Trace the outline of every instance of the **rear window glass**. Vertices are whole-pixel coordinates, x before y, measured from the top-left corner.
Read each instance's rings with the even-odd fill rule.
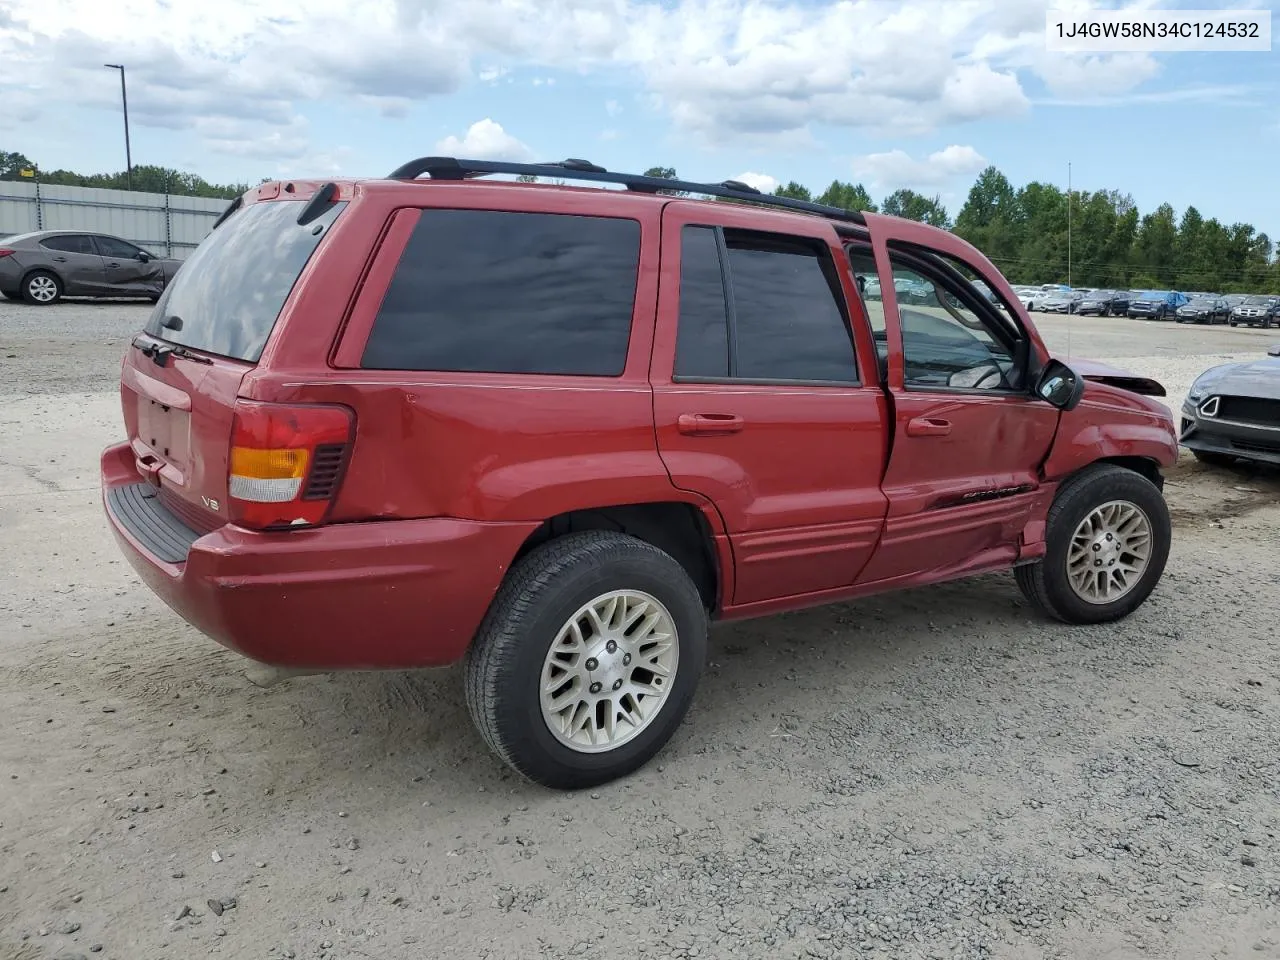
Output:
[[[571,215],[435,209],[424,210],[405,248],[374,323],[361,361],[364,368],[431,371],[618,376],[624,370],[634,308],[640,243],[640,224],[635,220]]]
[[[146,327],[148,334],[202,351],[256,363],[296,280],[330,226],[345,207],[345,202],[332,204],[321,216],[303,226],[295,221],[304,204],[293,201],[271,201],[248,204],[207,236],[181,267],[161,297]],[[169,329],[162,324],[174,317],[181,319],[181,329]]]

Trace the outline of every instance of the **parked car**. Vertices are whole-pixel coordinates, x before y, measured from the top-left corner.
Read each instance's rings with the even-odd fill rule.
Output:
[[[439,666],[462,661],[469,712],[494,753],[526,777],[557,788],[578,788],[623,776],[651,759],[683,720],[704,665],[709,620],[745,618],[1010,568],[1033,608],[1070,624],[1111,622],[1136,610],[1161,578],[1171,539],[1160,470],[1177,461],[1177,434],[1159,384],[1090,362],[1055,360],[1023,310],[997,311],[966,276],[1014,300],[993,263],[956,235],[927,225],[764,195],[740,183],[700,184],[612,173],[580,160],[538,165],[435,157],[409,162],[380,181],[262,183],[231,205],[175,277],[124,358],[120,383],[125,437],[100,457],[106,521],[138,575],[180,615],[225,646],[268,664],[313,671]],[[626,191],[484,180],[493,173],[614,183]],[[899,302],[895,278],[929,294],[920,304]],[[660,194],[669,190],[755,202],[736,205]],[[868,276],[879,277],[882,300],[859,296]],[[889,252],[883,277],[870,251]]]
[[[1032,312],[1036,310],[1038,303],[1043,300],[1044,294],[1038,287],[1021,286],[1017,286],[1012,288],[1017,300],[1027,312]]]
[[[1231,315],[1231,309],[1226,300],[1220,297],[1205,297],[1191,300],[1177,309],[1176,318],[1179,323],[1188,322],[1213,324],[1218,323],[1227,323]]]
[[[1175,292],[1147,291],[1130,301],[1127,311],[1128,318],[1136,318],[1166,320],[1174,317],[1178,308],[1187,302],[1185,295]]]
[[[1080,298],[1079,294],[1073,291],[1066,291],[1047,294],[1041,303],[1039,308],[1042,312],[1051,313],[1075,313]]]
[[[1214,464],[1226,464],[1238,459],[1280,465],[1280,344],[1271,348],[1268,355],[1257,360],[1219,365],[1206,371],[1194,382],[1182,407],[1181,443],[1202,461]]]
[[[1280,299],[1269,296],[1250,296],[1243,300],[1231,310],[1229,322],[1232,327],[1242,324],[1270,328],[1277,320],[1277,305]]]
[[[103,234],[49,230],[16,235],[0,240],[0,294],[9,299],[21,299],[33,305],[48,305],[58,302],[63,296],[158,299],[183,261],[159,257],[123,239]]]
[[[1114,291],[1093,291],[1081,297],[1075,307],[1074,312],[1081,315],[1088,315],[1109,316],[1112,309],[1112,301],[1115,296]]]

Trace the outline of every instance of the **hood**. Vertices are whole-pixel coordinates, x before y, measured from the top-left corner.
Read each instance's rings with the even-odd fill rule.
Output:
[[[1163,397],[1167,395],[1166,388],[1156,380],[1131,373],[1098,361],[1083,359],[1074,359],[1068,362],[1069,367],[1089,381],[1102,383],[1144,396]]]
[[[1280,357],[1268,356],[1257,360],[1226,364],[1211,368],[1203,373],[1193,384],[1193,390],[1205,392],[1223,393],[1267,399],[1280,399]]]

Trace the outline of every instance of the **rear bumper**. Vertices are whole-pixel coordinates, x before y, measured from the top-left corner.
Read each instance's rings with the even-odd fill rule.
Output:
[[[108,448],[101,457],[103,500],[108,522],[126,558],[145,583],[180,616],[219,643],[247,657],[274,666],[312,670],[397,669],[448,665],[462,658],[513,558],[537,523],[489,523],[445,518],[338,524],[306,530],[260,533],[228,525],[203,535],[190,530],[190,546],[183,560],[163,559],[147,546],[158,542],[121,503],[138,503],[138,497],[123,497],[118,489],[139,483],[132,450],[123,444]]]
[[[1194,451],[1237,457],[1263,463],[1280,465],[1280,424],[1268,425],[1204,417],[1189,403],[1183,403],[1180,445]]]

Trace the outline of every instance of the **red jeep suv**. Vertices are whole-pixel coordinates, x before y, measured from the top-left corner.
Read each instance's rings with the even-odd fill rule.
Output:
[[[121,395],[127,439],[101,456],[105,512],[124,552],[143,580],[185,619],[222,644],[264,663],[308,670],[411,668],[464,662],[466,694],[478,730],[500,758],[534,781],[561,788],[595,785],[638,768],[662,747],[686,714],[704,663],[709,620],[750,617],[1010,568],[1035,607],[1068,623],[1102,623],[1138,608],[1162,576],[1171,539],[1160,469],[1176,462],[1178,439],[1159,384],[1106,367],[1053,360],[1014,293],[986,257],[954,235],[919,223],[764,195],[739,182],[691,183],[612,173],[582,160],[537,165],[424,157],[377,181],[265,183],[235,200],[181,269],[122,362]],[[573,179],[585,187],[491,180],[491,174]]]

